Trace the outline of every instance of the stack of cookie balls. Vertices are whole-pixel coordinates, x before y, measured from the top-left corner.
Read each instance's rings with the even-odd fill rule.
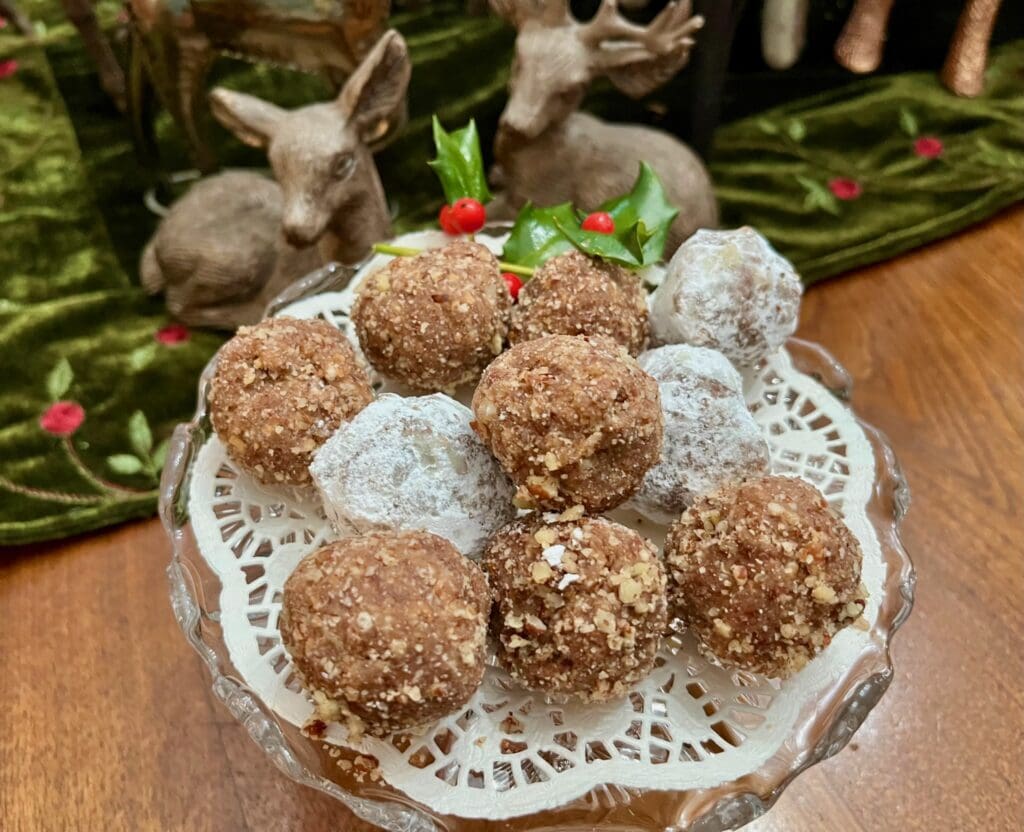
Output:
[[[320,723],[343,723],[352,738],[413,729],[464,708],[483,679],[488,633],[500,665],[521,685],[549,696],[599,702],[624,696],[652,670],[670,619],[680,619],[695,636],[702,653],[724,665],[784,678],[797,672],[865,609],[859,543],[815,488],[799,480],[770,475],[768,444],[745,404],[741,372],[776,351],[795,327],[801,284],[792,268],[753,229],[699,233],[677,251],[649,305],[637,274],[574,251],[547,260],[513,301],[491,251],[465,239],[389,263],[364,277],[351,316],[361,356],[341,332],[324,322],[278,318],[239,331],[220,354],[209,397],[211,421],[227,452],[241,470],[268,486],[315,487],[338,538],[302,560],[285,585],[279,629]],[[663,553],[641,533],[603,515],[623,506],[670,530]],[[362,355],[374,371],[414,395],[372,394]]]

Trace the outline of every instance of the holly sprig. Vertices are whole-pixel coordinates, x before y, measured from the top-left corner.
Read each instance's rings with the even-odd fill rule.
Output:
[[[663,254],[669,228],[679,212],[668,201],[660,181],[650,166],[642,161],[637,179],[629,192],[613,199],[601,206],[600,213],[608,213],[614,222],[612,232],[592,231],[585,228],[589,215],[567,202],[547,208],[528,204],[521,210],[503,250],[503,259],[522,265],[537,266],[552,257],[575,248],[587,254],[634,269],[658,262]]]
[[[641,162],[638,175],[630,191],[606,202],[597,212],[586,213],[568,202],[553,206],[538,206],[528,203],[520,212],[503,249],[501,267],[504,272],[529,277],[538,266],[551,257],[575,249],[634,270],[661,261],[669,230],[679,211],[668,200],[658,176],[646,162]],[[437,156],[429,162],[440,180],[447,202],[440,211],[439,222],[443,230],[454,235],[477,232],[486,222],[485,204],[491,200],[485,173],[477,128],[473,120],[460,129],[448,133],[434,115],[433,135]],[[420,253],[419,249],[383,244],[374,245],[376,252],[398,256],[411,256]]]

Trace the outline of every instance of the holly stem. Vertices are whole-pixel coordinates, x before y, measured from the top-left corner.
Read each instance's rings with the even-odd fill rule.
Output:
[[[373,250],[377,253],[396,256],[415,256],[421,253],[424,249],[381,243],[377,243],[373,245]],[[499,266],[502,271],[528,277],[532,276],[534,272],[534,268],[503,262],[499,262]]]

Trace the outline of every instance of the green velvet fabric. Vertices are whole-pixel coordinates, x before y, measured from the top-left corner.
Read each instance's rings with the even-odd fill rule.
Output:
[[[192,413],[197,376],[224,336],[172,328],[159,300],[144,296],[135,274],[139,251],[157,221],[142,205],[142,194],[156,179],[136,163],[125,124],[102,94],[78,40],[51,0],[23,0],[22,8],[43,24],[34,42],[0,30],[0,140],[0,545],[55,538],[154,512],[159,464],[172,426]],[[944,92],[930,73],[864,80],[727,125],[718,134],[711,164],[726,225],[748,223],[761,229],[811,282],[945,236],[1024,197],[1024,41],[1005,44],[994,54],[985,97],[961,100]],[[486,145],[503,102],[511,35],[499,20],[463,17],[459,1],[397,15],[396,24],[408,38],[415,64],[409,127],[378,159],[400,228],[414,227],[435,217],[441,194],[424,162],[430,156],[429,115],[436,110],[449,125],[476,116]],[[292,106],[327,95],[322,81],[288,72],[223,60],[211,80]],[[647,109],[638,109],[604,86],[595,91],[587,105],[612,117],[642,117],[656,123],[672,95],[671,86]],[[163,115],[156,122],[163,171],[189,166],[172,124]],[[266,161],[211,125],[210,133],[221,159],[228,165],[263,165]],[[119,4],[104,0],[97,5],[104,24],[112,26]]]

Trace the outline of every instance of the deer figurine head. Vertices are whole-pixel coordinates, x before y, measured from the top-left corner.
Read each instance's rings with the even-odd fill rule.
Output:
[[[637,25],[620,16],[616,0],[605,0],[592,20],[581,23],[572,16],[567,0],[490,0],[495,11],[515,26],[518,32],[511,75],[509,101],[501,117],[501,131],[531,140],[552,126],[566,120],[579,106],[591,81],[604,75],[621,91],[633,98],[643,97],[668,80],[686,64],[694,41],[691,35],[702,27],[704,18],[691,15],[691,0],[672,1],[648,26]]]
[[[412,70],[403,38],[392,29],[382,37],[345,84],[336,100],[289,111],[247,94],[216,88],[210,94],[211,108],[216,118],[243,142],[266,150],[273,173],[283,192],[282,231],[290,244],[300,247],[311,245],[326,235],[325,259],[353,260],[364,255],[370,243],[387,235],[390,226],[384,192],[371,154],[379,140],[394,133],[405,112],[405,95]]]

